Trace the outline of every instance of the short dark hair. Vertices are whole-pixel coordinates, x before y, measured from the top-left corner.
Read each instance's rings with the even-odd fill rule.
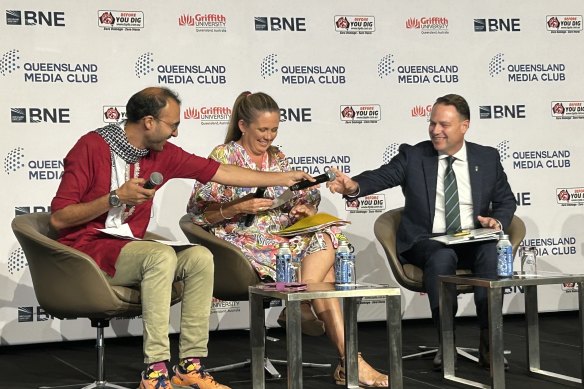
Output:
[[[181,101],[177,93],[165,87],[149,87],[134,94],[128,101],[126,107],[126,112],[127,122],[136,123],[146,116],[152,116],[157,118],[161,111],[167,104],[169,100],[173,100],[180,105]]]
[[[454,106],[461,117],[465,120],[470,120],[470,111],[469,106],[466,100],[462,96],[455,94],[448,94],[437,98],[434,104],[435,105],[439,104],[446,105]]]

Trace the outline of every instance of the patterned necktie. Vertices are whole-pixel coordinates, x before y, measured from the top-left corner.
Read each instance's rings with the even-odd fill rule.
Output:
[[[445,171],[444,184],[445,211],[446,225],[446,232],[450,234],[460,230],[461,226],[460,219],[460,214],[459,201],[456,177],[452,167],[455,158],[450,155],[447,159],[447,167]]]

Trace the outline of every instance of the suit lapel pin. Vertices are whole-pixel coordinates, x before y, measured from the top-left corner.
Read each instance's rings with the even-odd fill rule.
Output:
[[[479,168],[478,165],[475,165],[475,172],[478,172]]]

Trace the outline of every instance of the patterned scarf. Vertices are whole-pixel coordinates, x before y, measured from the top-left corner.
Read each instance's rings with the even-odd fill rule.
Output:
[[[138,149],[129,143],[124,130],[119,126],[115,124],[111,124],[95,130],[106,142],[110,147],[111,151],[123,159],[126,163],[131,164],[137,163],[140,158],[144,157],[149,153],[149,149]]]

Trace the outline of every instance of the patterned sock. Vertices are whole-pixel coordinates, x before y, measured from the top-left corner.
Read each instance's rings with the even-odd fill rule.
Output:
[[[168,375],[168,372],[167,367],[165,361],[160,361],[148,365],[147,370],[151,370],[155,371]]]
[[[179,362],[179,366],[185,373],[189,373],[200,368],[201,364],[199,358],[191,357],[186,357],[188,358],[184,358]]]

